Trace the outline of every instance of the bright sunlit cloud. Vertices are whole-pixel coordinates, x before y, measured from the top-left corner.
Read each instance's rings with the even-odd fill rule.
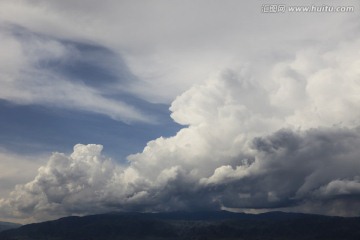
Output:
[[[232,209],[254,211],[277,209],[335,215],[352,216],[358,215],[354,207],[359,201],[358,197],[360,182],[359,170],[360,116],[360,45],[357,22],[359,13],[261,13],[262,2],[216,1],[144,1],[135,3],[130,1],[21,1],[0,2],[0,18],[3,24],[0,33],[4,50],[0,56],[1,100],[21,105],[40,105],[104,115],[117,121],[129,123],[140,128],[153,122],[159,137],[149,141],[142,151],[130,154],[126,163],[102,154],[102,143],[94,144],[76,144],[72,153],[53,153],[48,162],[43,164],[31,180],[20,182],[9,195],[0,199],[0,211],[2,218],[26,222],[38,221],[74,214],[90,214],[111,211],[155,211]],[[172,120],[183,127],[170,137],[163,136],[160,114],[145,106],[155,106],[159,103],[168,105]],[[85,70],[97,69],[79,80],[78,75],[65,74],[73,58],[87,64]],[[87,55],[90,47],[101,50]],[[345,1],[342,5],[355,5],[355,1]],[[302,1],[302,5],[315,4],[311,1]],[[101,128],[108,127],[99,122]],[[102,71],[111,73],[108,77]],[[25,36],[18,32],[31,34]]]

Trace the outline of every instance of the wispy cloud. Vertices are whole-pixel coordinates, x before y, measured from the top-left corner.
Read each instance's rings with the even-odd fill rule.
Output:
[[[12,102],[19,104],[35,104],[74,109],[102,114],[106,115],[116,120],[128,122],[136,121],[143,122],[155,122],[154,118],[144,113],[135,107],[118,100],[104,96],[108,93],[102,89],[87,85],[82,81],[78,81],[78,79],[67,78],[51,65],[59,65],[63,62],[74,62],[74,59],[79,58],[79,50],[74,45],[44,36],[28,33],[24,35],[17,34],[15,29],[8,28],[0,32],[5,53],[0,56],[1,76],[1,80],[2,87],[0,91],[0,98]],[[106,80],[98,79],[98,82]],[[21,29],[17,31],[21,33]]]
[[[300,14],[261,14],[262,3],[249,1],[240,4],[237,0],[230,0],[225,3],[216,0],[206,1],[171,1],[157,0],[155,4],[144,0],[137,3],[130,1],[87,1],[81,0],[65,2],[38,0],[34,1],[25,0],[17,1],[4,0],[0,4],[0,20],[22,26],[31,31],[58,38],[96,44],[106,47],[123,56],[129,67],[142,81],[132,83],[129,89],[135,94],[153,102],[171,103],[173,99],[196,83],[201,83],[211,74],[220,70],[250,61],[261,63],[271,64],[274,58],[286,58],[291,53],[305,46],[320,43],[325,46],[336,42],[344,37],[344,33],[354,30],[354,14],[306,14],[306,20],[308,24],[304,24],[304,15]],[[355,0],[346,0],[348,5],[357,4]]]

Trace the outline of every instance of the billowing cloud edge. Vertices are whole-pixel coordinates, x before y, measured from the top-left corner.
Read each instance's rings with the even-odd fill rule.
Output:
[[[346,216],[359,214],[352,207],[359,203],[359,111],[359,52],[359,40],[353,40],[329,50],[308,49],[298,52],[292,61],[278,63],[269,73],[269,79],[254,79],[247,69],[223,71],[218,77],[210,79],[204,84],[196,85],[175,99],[171,106],[172,117],[177,123],[185,125],[174,137],[157,139],[149,142],[142,152],[128,156],[129,164],[122,166],[101,155],[102,145],[76,145],[71,155],[54,153],[47,164],[40,168],[34,180],[16,187],[9,197],[0,200],[2,215],[16,217],[33,221],[74,214],[87,214],[114,210],[129,211],[158,211],[216,209],[283,209]]]

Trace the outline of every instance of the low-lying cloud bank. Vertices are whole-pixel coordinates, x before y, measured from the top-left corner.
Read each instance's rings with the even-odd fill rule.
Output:
[[[268,79],[256,79],[249,69],[229,70],[201,85],[196,85],[175,99],[171,107],[172,117],[176,122],[187,126],[170,138],[159,138],[148,143],[143,152],[129,156],[129,165],[121,166],[101,155],[102,145],[76,145],[70,156],[55,152],[47,164],[41,168],[33,181],[16,187],[9,197],[0,200],[1,211],[5,215],[40,220],[72,214],[87,214],[114,210],[135,211],[160,211],[232,208],[243,209],[282,209],[340,215],[359,215],[353,206],[360,203],[360,158],[360,111],[360,71],[359,40],[344,43],[331,50],[308,49],[298,53],[292,61],[277,64],[268,75]]]
[[[140,159],[135,156],[129,166],[121,167],[101,155],[102,145],[75,145],[73,153],[69,156],[55,152],[47,164],[39,169],[38,174],[34,180],[24,185],[18,185],[9,198],[1,200],[2,211],[6,210],[8,215],[22,218],[32,216],[35,220],[39,220],[73,214],[86,214],[104,212],[113,210],[136,211],[206,210],[214,210],[224,208],[255,209],[274,209],[279,208],[300,211],[340,215],[357,215],[353,204],[359,204],[360,184],[359,172],[360,140],[360,129],[337,129],[324,128],[310,130],[303,132],[297,132],[287,129],[281,130],[268,136],[256,138],[249,144],[246,155],[241,151],[236,155],[219,158],[207,154],[208,164],[204,156],[199,156],[200,161],[196,162],[196,156],[180,156],[176,159],[177,149],[166,149],[170,155],[166,162],[157,162],[147,158]],[[164,144],[165,139],[159,139],[152,144]]]

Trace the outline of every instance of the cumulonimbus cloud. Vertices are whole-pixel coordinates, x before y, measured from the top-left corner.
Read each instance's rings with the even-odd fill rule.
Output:
[[[70,156],[58,153],[53,154],[48,163],[39,169],[38,175],[29,183],[17,186],[8,198],[0,199],[1,211],[10,216],[27,217],[31,216],[37,219],[46,219],[71,214],[85,214],[115,210],[134,211],[159,211],[230,208],[237,209],[283,209],[341,215],[354,215],[359,214],[350,207],[359,202],[360,139],[359,120],[360,64],[358,51],[360,42],[352,40],[327,51],[307,49],[298,53],[292,61],[279,63],[268,74],[268,79],[254,79],[249,71],[228,70],[203,84],[194,86],[174,100],[171,107],[173,120],[186,126],[174,136],[150,141],[141,153],[130,155],[128,165],[121,166],[101,155],[102,145],[76,145]]]

